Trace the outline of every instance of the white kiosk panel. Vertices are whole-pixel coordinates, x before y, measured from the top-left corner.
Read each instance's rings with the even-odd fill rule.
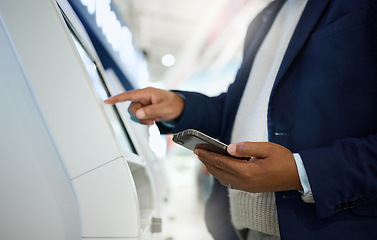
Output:
[[[58,10],[52,0],[29,1],[25,0],[13,0],[11,1],[0,1],[0,9],[19,54],[36,96],[48,122],[66,165],[71,178],[76,177],[121,156],[121,154],[113,136],[113,131],[103,111],[101,100],[93,92],[93,88],[80,58],[77,56],[75,46],[73,45],[62,17],[58,15]],[[82,161],[82,159],[90,159],[90,161]]]
[[[121,140],[124,135],[116,135],[117,131],[111,121],[114,108],[110,106],[105,106],[93,83],[95,78],[85,64],[84,57],[79,55],[80,48],[76,48],[70,32],[55,1],[51,0],[32,1],[28,0],[14,0],[10,1],[0,1],[0,11],[8,28],[31,86],[54,139],[75,191],[80,211],[81,223],[75,226],[81,228],[81,239],[136,239],[140,240],[149,239],[155,239],[156,235],[152,235],[152,220],[155,215],[155,183],[143,154],[138,155],[132,148],[132,142],[128,142],[127,138]],[[119,122],[122,126],[121,119],[114,119]],[[38,240],[52,239],[43,237]]]
[[[36,240],[52,239],[57,240],[77,240],[81,238],[81,228],[78,204],[68,177],[58,152],[21,66],[0,14],[0,109],[1,113],[0,124],[0,189],[1,193],[0,210],[0,239],[9,240],[17,240],[21,239]]]

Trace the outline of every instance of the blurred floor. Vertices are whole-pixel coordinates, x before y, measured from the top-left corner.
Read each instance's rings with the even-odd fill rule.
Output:
[[[208,193],[210,181],[209,175],[203,174],[202,165],[192,152],[187,152],[179,148],[178,151],[184,154],[171,154],[167,162],[167,166],[169,174],[170,194],[170,198],[166,208],[166,217],[162,227],[162,240],[211,240],[213,239],[207,231],[204,221],[204,199]]]

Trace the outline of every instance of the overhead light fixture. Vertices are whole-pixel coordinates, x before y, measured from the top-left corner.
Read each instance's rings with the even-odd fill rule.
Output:
[[[167,54],[163,56],[161,60],[161,62],[164,66],[169,67],[173,66],[174,65],[176,60],[174,56],[170,54]]]

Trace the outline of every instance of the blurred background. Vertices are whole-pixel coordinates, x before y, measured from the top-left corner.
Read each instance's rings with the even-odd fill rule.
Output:
[[[216,95],[226,89],[230,82],[234,81],[234,76],[241,61],[241,56],[246,28],[251,20],[269,0],[193,0],[189,1],[181,0],[113,0],[119,11],[132,32],[135,43],[145,55],[150,73],[150,81],[158,86],[169,89],[180,89],[200,91],[210,95]]]
[[[133,41],[143,54],[147,63],[149,78],[145,85],[153,86],[166,89],[177,89],[197,91],[212,96],[217,95],[226,90],[228,86],[233,80],[242,59],[243,42],[248,24],[257,13],[270,1],[268,0],[119,0],[113,0],[121,16],[130,29],[133,36]],[[176,239],[181,240],[205,240],[212,239],[206,229],[203,214],[203,204],[209,194],[212,180],[199,161],[195,158],[193,153],[171,142],[169,135],[167,141],[166,163],[170,186],[170,197],[167,206],[167,219],[163,226],[163,239],[170,240]]]

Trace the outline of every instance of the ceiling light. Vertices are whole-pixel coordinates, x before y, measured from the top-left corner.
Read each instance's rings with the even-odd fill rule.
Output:
[[[173,66],[175,64],[175,60],[176,61],[174,56],[170,54],[167,54],[163,56],[161,60],[161,62],[164,66],[169,67]]]

